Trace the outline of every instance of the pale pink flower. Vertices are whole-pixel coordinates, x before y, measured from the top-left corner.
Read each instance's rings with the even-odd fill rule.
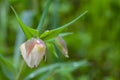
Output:
[[[34,38],[32,38],[28,40],[20,46],[21,53],[25,61],[30,68],[37,67],[44,56],[45,55],[46,47],[45,43],[40,39]]]
[[[64,56],[68,58],[69,56],[68,55],[68,51],[66,43],[62,37],[58,36],[55,38],[55,42],[60,50],[63,54]]]

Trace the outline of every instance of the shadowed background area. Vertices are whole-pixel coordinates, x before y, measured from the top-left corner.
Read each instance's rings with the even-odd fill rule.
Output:
[[[73,34],[63,37],[65,39],[68,49],[69,54],[69,58],[65,58],[60,52],[57,48],[56,50],[58,55],[58,58],[54,56],[54,50],[47,50],[46,55],[47,58],[45,62],[44,59],[43,59],[39,66],[39,67],[31,69],[25,64],[23,63],[23,59],[20,53],[19,47],[26,39],[16,19],[15,15],[9,6],[13,6],[23,22],[27,25],[35,29],[37,27],[42,14],[48,0],[0,0],[0,80],[4,79],[5,80],[60,80],[119,80],[120,78],[120,0],[51,0],[51,1],[43,26],[43,28],[47,30],[52,29],[54,29],[63,25],[67,23],[72,20],[83,12],[87,10],[89,12],[65,30],[63,31],[72,32],[73,32]]]

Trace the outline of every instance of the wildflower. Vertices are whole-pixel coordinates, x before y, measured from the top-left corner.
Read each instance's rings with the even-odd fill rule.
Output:
[[[68,55],[68,51],[67,46],[63,38],[59,36],[58,35],[55,39],[55,43],[56,43],[59,49],[63,54],[64,56],[68,58],[69,56]]]
[[[45,43],[40,39],[34,38],[32,38],[28,40],[20,46],[21,53],[25,61],[30,68],[37,67],[44,56],[45,55],[46,47]]]

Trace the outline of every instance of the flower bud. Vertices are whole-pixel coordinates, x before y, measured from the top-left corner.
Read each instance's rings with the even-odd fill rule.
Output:
[[[63,54],[64,56],[68,58],[69,56],[68,55],[68,51],[67,46],[63,38],[59,36],[58,35],[55,39],[55,42],[60,50]]]
[[[46,47],[45,43],[40,39],[32,38],[28,40],[20,46],[21,53],[25,61],[30,68],[37,67],[44,56],[45,55]]]

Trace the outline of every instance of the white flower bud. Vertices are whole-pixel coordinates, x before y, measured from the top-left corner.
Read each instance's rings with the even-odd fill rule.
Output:
[[[44,56],[45,55],[46,47],[45,43],[40,39],[32,38],[29,40],[28,40],[20,46],[21,53],[25,61],[30,68],[37,67]]]
[[[63,38],[59,36],[58,35],[55,39],[55,43],[56,43],[58,47],[65,57],[69,58],[68,53],[67,45],[66,44]]]

